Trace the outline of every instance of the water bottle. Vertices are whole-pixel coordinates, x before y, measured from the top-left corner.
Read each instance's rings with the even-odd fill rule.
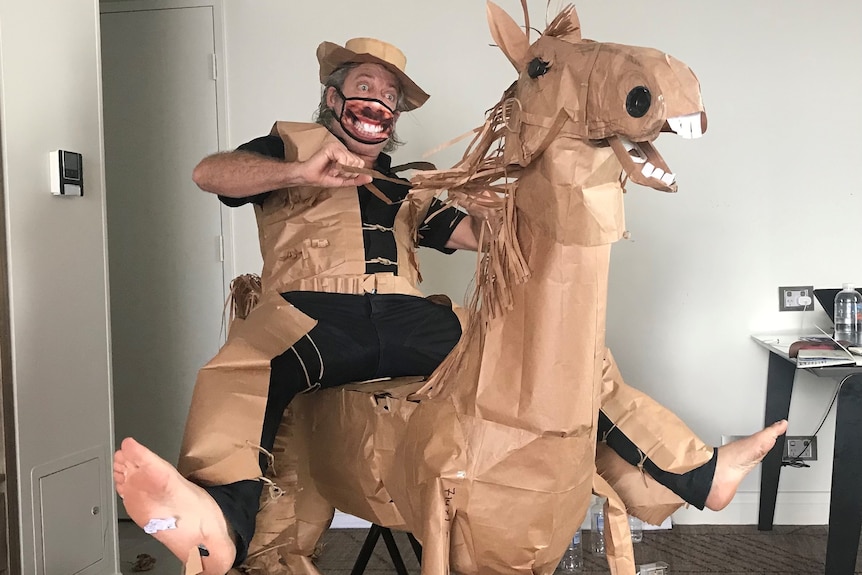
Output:
[[[568,574],[581,573],[583,570],[583,555],[581,541],[582,532],[580,528],[575,533],[570,543],[561,560],[559,567],[562,572]]]
[[[862,295],[855,290],[853,284],[845,283],[842,290],[835,296],[834,308],[835,339],[848,342],[852,345],[862,345]]]
[[[631,536],[632,543],[640,543],[643,539],[643,522],[638,518],[629,515],[628,519]]]
[[[590,508],[591,520],[591,550],[594,555],[605,556],[604,523],[604,498],[597,498],[595,502]]]

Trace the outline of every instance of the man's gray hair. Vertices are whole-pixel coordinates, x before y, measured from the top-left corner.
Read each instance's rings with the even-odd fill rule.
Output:
[[[348,72],[359,65],[358,63],[349,63],[343,65],[335,70],[328,76],[323,84],[319,106],[315,113],[313,118],[315,122],[329,128],[333,122],[338,122],[338,114],[327,105],[327,96],[328,88],[332,87],[336,88],[339,92],[343,92],[343,88]],[[393,131],[383,151],[388,153],[393,151],[404,144],[398,137],[396,132],[393,127]],[[396,111],[405,111],[407,103],[406,99],[400,85],[398,85],[398,99],[396,105]]]

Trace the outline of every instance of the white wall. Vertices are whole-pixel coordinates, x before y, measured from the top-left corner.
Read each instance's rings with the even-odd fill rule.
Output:
[[[680,193],[669,195],[629,185],[627,219],[632,238],[615,245],[612,261],[608,340],[629,382],[653,395],[683,417],[704,440],[718,445],[721,436],[751,433],[763,424],[767,355],[750,340],[750,333],[828,324],[823,312],[777,313],[778,285],[837,286],[846,280],[862,284],[862,261],[858,256],[862,199],[854,169],[862,152],[858,135],[862,126],[859,23],[862,18],[862,3],[852,0],[771,3],[736,0],[709,3],[680,0],[582,0],[577,3],[585,38],[657,47],[687,62],[700,77],[710,122],[706,138],[693,142],[661,137],[658,146],[679,178]],[[309,120],[319,98],[315,49],[323,39],[342,43],[352,36],[375,35],[401,46],[408,58],[408,72],[433,96],[423,108],[402,117],[398,131],[410,143],[396,154],[396,161],[408,161],[477,125],[516,75],[487,33],[484,0],[401,1],[393,11],[391,1],[291,3],[278,0],[235,0],[225,3],[230,147],[266,133],[274,120]],[[783,471],[775,523],[827,523],[834,408],[819,435],[820,460],[809,469]],[[426,293],[445,292],[460,300],[473,273],[474,256],[466,253],[448,257],[427,252],[422,257]],[[804,375],[797,381],[790,419],[790,434],[811,434],[825,411],[835,385]],[[744,483],[734,503],[721,514],[684,511],[675,520],[694,523],[756,523],[759,474],[754,472]],[[237,273],[260,269],[251,208],[242,208],[235,219]],[[534,27],[545,25],[545,0],[530,0]],[[454,163],[459,147],[430,158],[442,167]],[[520,22],[520,2],[503,0],[498,2]]]
[[[8,256],[18,461],[22,573],[38,573],[34,553],[42,532],[32,513],[38,502],[31,488],[31,475],[72,462],[83,453],[96,453],[100,463],[98,490],[111,494],[110,461],[112,444],[106,264],[104,181],[101,114],[98,11],[97,0],[1,0],[0,5],[0,105],[7,231],[3,244]],[[84,156],[85,196],[78,198],[53,197],[49,191],[48,152],[59,149],[78,151]],[[99,512],[105,520],[104,557],[97,570],[101,573],[118,573],[114,497],[107,496]],[[74,542],[77,534],[69,531],[66,542]]]
[[[862,259],[852,256],[862,237],[862,226],[850,224],[862,214],[862,197],[854,183],[854,164],[862,149],[856,134],[862,125],[862,113],[855,104],[862,95],[862,77],[848,71],[860,68],[862,42],[856,30],[862,18],[862,5],[851,0],[814,3],[795,1],[776,4],[743,2],[699,3],[666,0],[647,4],[623,2],[625,18],[611,18],[600,2],[580,2],[582,23],[590,36],[659,47],[685,60],[699,76],[711,126],[704,139],[696,142],[660,139],[660,149],[679,175],[680,192],[673,197],[633,187],[627,197],[627,221],[633,239],[619,244],[613,252],[609,310],[609,342],[629,380],[672,408],[705,439],[718,444],[722,434],[743,434],[756,430],[763,422],[767,354],[750,341],[749,333],[831,324],[822,312],[777,312],[777,288],[781,285],[839,286],[844,281],[862,282]],[[834,408],[818,437],[821,459],[809,469],[783,469],[775,523],[823,523],[827,522],[834,425]],[[796,383],[789,428],[790,435],[811,435],[826,411],[836,383],[803,374]],[[759,473],[748,477],[733,506],[720,514],[692,512],[676,514],[679,521],[747,523],[756,522]]]

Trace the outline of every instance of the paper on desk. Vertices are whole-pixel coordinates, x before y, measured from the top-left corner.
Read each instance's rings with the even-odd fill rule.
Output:
[[[800,349],[797,358],[797,368],[825,367],[832,366],[862,366],[862,355],[854,355],[843,349],[832,350],[824,349]]]

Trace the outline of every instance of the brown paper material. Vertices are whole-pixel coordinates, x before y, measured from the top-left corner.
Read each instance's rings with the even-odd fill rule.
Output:
[[[268,391],[271,359],[284,352],[315,325],[316,321],[303,314],[277,294],[266,295],[245,320],[234,320],[226,343],[219,352],[198,374],[185,431],[178,468],[183,475],[201,484],[223,484],[261,476],[258,460],[263,417]]]
[[[625,384],[609,349],[606,355],[605,371],[603,375],[601,409],[615,425],[629,438],[638,438],[637,445],[644,454],[663,470],[679,474],[684,473],[702,465],[713,457],[713,448],[705,444],[676,416],[647,395]]]
[[[248,573],[255,575],[285,575],[303,573],[310,575],[321,575],[312,562],[320,536],[329,526],[333,516],[333,508],[319,493],[309,475],[308,464],[309,460],[308,449],[315,444],[311,436],[310,418],[301,416],[304,410],[299,407],[300,417],[293,415],[305,396],[300,396],[286,411],[273,448],[276,463],[266,476],[284,492],[276,498],[266,487],[262,495],[255,533],[249,547],[249,554],[243,566]],[[297,499],[301,487],[302,497]]]
[[[433,194],[412,194],[400,205],[394,229],[398,259],[398,276],[388,274],[393,285],[385,285],[384,274],[377,274],[377,286],[367,286],[370,276],[365,273],[366,266],[358,197],[355,187],[324,189],[306,186],[280,190],[270,194],[261,206],[255,206],[263,264],[261,279],[264,293],[306,290],[346,293],[362,293],[376,289],[378,293],[419,293],[415,286],[419,281],[418,262],[415,257],[417,226],[433,198]],[[286,161],[302,161],[308,159],[326,143],[338,140],[322,125],[290,122],[277,122],[270,133],[280,135],[284,143]]]
[[[203,573],[203,568],[201,556],[198,548],[196,546],[190,550],[184,565],[184,575],[199,575]]]
[[[593,479],[593,491],[600,497],[606,498],[604,509],[604,531],[605,551],[611,575],[634,575],[636,568],[634,560],[634,553],[629,524],[625,505],[619,496],[601,476],[595,475]]]
[[[628,513],[652,525],[659,525],[686,503],[681,498],[666,487],[660,484],[642,469],[631,465],[605,444],[600,442],[597,446],[596,457],[597,472],[625,504]]]
[[[317,573],[308,558],[336,508],[385,526],[411,531],[423,544],[422,575],[551,574],[586,513],[592,489],[608,498],[608,561],[613,574],[635,574],[625,506],[651,517],[669,510],[664,492],[647,498],[613,460],[600,455],[603,476],[596,469],[597,414],[600,408],[660,467],[679,473],[707,461],[712,452],[659,404],[624,384],[604,341],[610,244],[623,234],[622,180],[640,164],[639,180],[660,190],[671,187],[673,178],[644,167],[658,153],[646,143],[656,138],[673,112],[697,118],[698,130],[705,125],[697,80],[683,65],[651,49],[583,41],[574,7],[566,8],[532,46],[501,9],[489,4],[490,26],[496,41],[521,76],[503,95],[455,168],[414,175],[414,190],[398,214],[399,276],[372,276],[376,285],[414,294],[419,277],[413,256],[416,222],[434,193],[446,188],[449,197],[483,215],[483,240],[469,324],[459,344],[427,381],[374,382],[298,396],[278,437],[275,469],[270,475],[287,493],[275,499],[264,497],[248,567],[272,572]],[[299,189],[274,193],[257,212],[264,263],[263,292],[290,289],[367,290],[354,190]],[[286,347],[297,330],[280,309],[254,329],[268,329],[265,343],[234,337],[209,370],[220,374],[212,385],[198,384],[185,454],[198,479],[213,481],[249,475],[258,455],[240,446],[260,434],[267,359]],[[221,386],[233,393],[243,421],[237,439],[203,417]],[[330,136],[318,129],[276,124],[292,157],[304,158]],[[631,149],[647,156],[632,160],[623,139],[645,144]],[[302,234],[288,223],[303,219]]]

